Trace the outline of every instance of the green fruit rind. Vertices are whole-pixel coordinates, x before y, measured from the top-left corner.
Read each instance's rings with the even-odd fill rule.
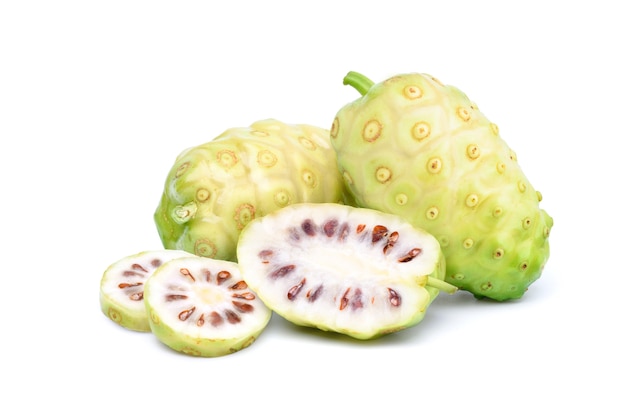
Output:
[[[371,339],[411,327],[422,321],[429,306],[441,289],[452,294],[457,288],[445,282],[445,260],[438,242],[433,236],[421,229],[416,228],[397,216],[369,209],[329,203],[298,203],[253,220],[242,232],[237,249],[238,261],[243,275],[250,287],[273,311],[294,324],[347,335],[356,339]]]
[[[447,268],[446,281],[479,297],[485,297],[500,301],[520,298],[532,283],[539,278],[549,257],[549,236],[554,220],[538,205],[541,197],[521,170],[516,154],[501,137],[497,125],[491,122],[465,94],[453,86],[443,84],[433,76],[415,73],[397,75],[374,85],[359,73],[351,72],[344,79],[344,83],[354,86],[363,96],[340,109],[336,115],[331,130],[331,143],[337,154],[338,166],[348,190],[357,205],[399,215],[436,236],[445,254]]]
[[[247,286],[236,263],[195,256],[172,260],[159,267],[145,283],[145,309],[148,315],[150,329],[159,341],[173,350],[188,355],[202,357],[217,357],[235,353],[253,344],[269,323],[272,312],[265,305]],[[227,274],[223,279],[220,274]],[[219,321],[214,322],[214,315]]]
[[[101,311],[111,320],[124,328],[135,331],[146,332],[150,331],[147,315],[143,300],[143,291],[145,282],[157,267],[169,260],[185,256],[192,256],[188,252],[177,250],[153,250],[141,252],[127,256],[109,265],[104,272],[100,282],[99,299]]]
[[[336,158],[330,143],[328,130],[309,125],[290,125],[271,118],[256,122],[247,127],[230,128],[209,142],[187,149],[178,155],[166,179],[164,189],[158,206],[153,216],[163,245],[167,248],[185,250],[199,256],[236,261],[236,244],[241,230],[253,219],[294,203],[303,202],[341,202],[345,195],[343,183],[336,168]]]

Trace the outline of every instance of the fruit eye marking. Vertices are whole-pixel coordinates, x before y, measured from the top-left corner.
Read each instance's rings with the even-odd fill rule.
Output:
[[[238,229],[243,229],[249,222],[255,218],[256,209],[253,205],[248,203],[245,203],[237,207],[234,218]]]
[[[375,177],[377,181],[384,184],[390,180],[392,176],[392,172],[389,168],[385,167],[378,167],[375,173]]]
[[[222,167],[226,168],[230,168],[234,166],[238,161],[238,159],[235,153],[231,150],[222,150],[217,153],[217,158],[218,162]]]
[[[522,225],[524,229],[528,229],[531,225],[532,223],[531,219],[528,217],[527,217],[522,221]]]
[[[214,258],[217,254],[217,249],[214,243],[207,239],[198,239],[194,244],[194,254],[203,257]]]
[[[426,210],[426,217],[429,219],[433,220],[437,218],[439,213],[439,212],[438,208],[433,206]]]
[[[465,108],[465,107],[461,106],[457,108],[457,114],[461,120],[466,121],[466,122],[470,120],[471,116],[470,112]]]
[[[408,99],[412,100],[417,99],[422,97],[423,93],[421,89],[421,88],[416,85],[409,85],[403,88],[403,95]]]
[[[312,188],[315,188],[317,184],[317,178],[315,174],[312,171],[308,170],[303,170],[301,177],[304,183],[308,186]]]
[[[189,162],[184,162],[186,163],[181,164],[176,171],[175,176],[177,178],[178,178],[189,168],[190,164]]]
[[[330,131],[330,136],[334,138],[336,138],[338,134],[339,130],[339,125],[340,127],[339,121],[337,117],[336,116],[332,123]]]
[[[492,132],[495,136],[498,136],[499,134],[499,126],[494,123],[490,123],[490,128]]]
[[[420,254],[422,250],[419,248],[413,248],[406,254],[398,259],[398,262],[403,263],[409,262],[419,255]]]
[[[199,188],[196,192],[196,198],[198,202],[205,202],[210,198],[211,194],[208,190],[203,188]]]
[[[427,168],[429,172],[435,174],[440,172],[442,168],[442,161],[439,157],[434,157],[430,159],[429,160],[427,164]]]
[[[364,140],[368,142],[372,142],[376,141],[381,134],[382,130],[382,124],[378,121],[374,119],[369,121],[365,124],[362,132],[362,136]]]
[[[275,154],[268,150],[261,150],[257,155],[257,163],[261,166],[269,168],[275,165],[278,159],[277,158]]]
[[[501,248],[497,248],[493,253],[493,258],[495,259],[499,259],[503,257],[504,255],[504,250]]]
[[[469,144],[466,149],[466,153],[469,158],[473,160],[478,158],[481,155],[479,147],[475,144]]]
[[[430,135],[431,131],[431,127],[430,126],[427,122],[422,121],[415,123],[415,124],[412,129],[412,135],[417,141],[421,141],[425,139]]]
[[[314,151],[312,150],[316,150],[317,147],[315,143],[311,140],[305,137],[302,136],[298,138],[299,143],[304,147],[309,150]]]
[[[465,202],[466,206],[471,208],[477,206],[479,202],[479,197],[475,194],[471,194],[469,195],[468,195]]]
[[[518,183],[518,190],[522,193],[524,193],[525,192],[527,188],[526,184],[522,181],[520,180]]]

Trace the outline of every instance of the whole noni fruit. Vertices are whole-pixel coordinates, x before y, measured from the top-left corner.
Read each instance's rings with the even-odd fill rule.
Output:
[[[241,230],[253,219],[294,203],[303,202],[340,202],[344,193],[342,180],[337,169],[336,156],[330,144],[328,130],[310,125],[298,125],[286,124],[272,118],[256,122],[247,127],[230,128],[208,142],[188,149],[179,154],[167,176],[162,197],[153,216],[164,248],[184,250],[199,256],[232,261],[236,261],[236,246]]]
[[[355,87],[363,96],[338,110],[331,129],[331,143],[336,152],[340,172],[357,205],[396,214],[407,219],[414,225],[430,232],[439,240],[446,259],[446,281],[475,295],[501,301],[522,297],[531,283],[539,278],[549,256],[548,237],[554,220],[538,205],[542,197],[532,186],[522,171],[514,153],[500,135],[497,125],[491,122],[463,92],[426,74],[400,74],[376,84],[359,73],[349,72],[343,83]]]

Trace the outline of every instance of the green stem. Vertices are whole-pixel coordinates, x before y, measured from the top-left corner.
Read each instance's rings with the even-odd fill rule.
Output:
[[[369,90],[375,83],[365,76],[359,73],[351,71],[343,78],[343,85],[349,85],[356,89],[361,95],[365,95]]]
[[[458,289],[457,287],[442,280],[437,278],[431,277],[429,276],[427,280],[427,285],[441,290],[450,294],[455,293]]]

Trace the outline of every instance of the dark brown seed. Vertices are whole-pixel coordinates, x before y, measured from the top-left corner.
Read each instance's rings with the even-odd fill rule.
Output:
[[[222,324],[224,321],[220,314],[215,311],[214,311],[209,314],[210,319],[210,324],[215,327],[216,327]]]
[[[360,224],[357,226],[356,233],[358,234],[362,233],[365,230],[366,226],[365,224]]]
[[[191,273],[187,268],[181,268],[179,271],[183,276],[187,278],[193,282],[195,282],[195,279]]]
[[[200,316],[196,322],[196,326],[200,327],[204,325],[205,321],[204,317],[204,313],[200,315]]]
[[[247,283],[243,280],[241,280],[234,284],[229,287],[229,289],[234,290],[242,290],[247,288],[248,287]]]
[[[204,269],[206,270],[203,270],[204,277],[206,282],[211,282],[211,273],[208,269]]]
[[[344,241],[346,240],[349,234],[349,227],[348,223],[343,223],[341,226],[338,238],[338,240],[343,242]]]
[[[262,263],[266,264],[269,263],[270,259],[273,254],[273,251],[271,250],[262,250],[258,255],[262,262]]]
[[[335,218],[326,222],[323,227],[323,230],[327,237],[332,237],[335,233],[338,226],[338,222]]]
[[[255,299],[255,295],[253,293],[249,292],[244,292],[246,293],[236,293],[232,295],[233,298],[237,298],[247,300],[253,300]]]
[[[383,248],[383,254],[387,254],[390,250],[395,244],[399,237],[399,233],[395,231],[389,235],[387,243]]]
[[[409,262],[416,257],[421,253],[421,249],[419,248],[413,248],[405,255],[399,258],[398,261],[402,263]]]
[[[147,273],[148,271],[139,264],[135,264],[137,263],[131,265],[131,268],[135,270],[139,270]]]
[[[227,280],[230,279],[232,275],[227,271],[219,271],[217,275],[217,284],[220,285]]]
[[[128,287],[140,286],[144,284],[142,282],[138,282],[136,283],[122,283],[118,284],[118,287],[121,289],[130,288]]]
[[[287,294],[288,299],[290,300],[294,300],[300,292],[302,288],[306,282],[306,278],[303,278],[299,283],[290,288]]]
[[[387,236],[388,232],[388,229],[384,226],[380,225],[376,225],[373,230],[372,233],[372,243],[375,243],[379,241],[383,238]]]
[[[145,277],[145,275],[144,274],[140,274],[135,271],[128,270],[123,272],[123,276],[127,277],[136,276]]]
[[[323,285],[319,285],[316,289],[312,290],[309,290],[306,295],[307,299],[311,302],[314,302],[319,296],[322,293],[323,289]]]
[[[290,238],[295,241],[299,241],[300,240],[300,236],[296,228],[290,228],[289,230]]]
[[[401,298],[399,294],[394,290],[390,288],[388,288],[389,296],[389,300],[392,305],[393,306],[397,307],[401,305]]]
[[[232,303],[237,309],[239,311],[243,313],[248,313],[253,311],[254,309],[255,308],[251,305],[250,304],[237,301],[232,301]]]
[[[352,309],[355,310],[363,307],[362,296],[362,292],[360,288],[357,288],[350,302]]]
[[[188,296],[179,294],[170,294],[166,295],[166,301],[171,302],[169,301],[173,301],[184,300],[188,298]]]
[[[137,301],[138,301],[142,300],[144,295],[143,292],[138,292],[133,294],[132,294],[129,296],[130,300]]]
[[[159,267],[162,263],[162,261],[160,259],[156,258],[151,261],[151,264],[153,268]]]
[[[316,233],[316,231],[314,223],[310,219],[306,219],[306,220],[302,222],[301,227],[305,234],[309,236],[314,236]]]
[[[232,324],[235,324],[240,322],[241,321],[241,317],[238,314],[231,310],[227,309],[224,312],[228,322]]]
[[[192,315],[196,308],[194,307],[191,308],[186,310],[181,311],[178,316],[179,320],[184,321],[185,321]]]
[[[347,296],[350,291],[350,288],[347,288],[340,300],[340,310],[346,309],[344,308],[348,306],[349,300]]]
[[[285,276],[289,273],[295,269],[295,265],[291,264],[290,265],[286,265],[279,268],[271,273],[270,276],[272,279],[276,279],[281,278]]]

